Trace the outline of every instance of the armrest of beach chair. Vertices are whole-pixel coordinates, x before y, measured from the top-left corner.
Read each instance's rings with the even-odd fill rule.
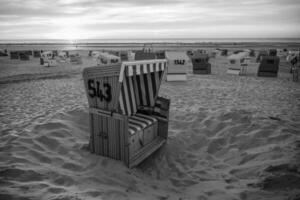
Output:
[[[157,97],[155,104],[153,115],[158,121],[158,135],[166,139],[167,139],[168,135],[168,131],[169,115],[170,100],[162,97]]]
[[[153,115],[154,111],[154,107],[146,106],[139,106],[138,108],[138,112],[144,114],[149,115]]]
[[[168,119],[169,115],[170,100],[162,97],[157,97],[155,104],[155,106],[153,112],[154,115],[162,117]]]

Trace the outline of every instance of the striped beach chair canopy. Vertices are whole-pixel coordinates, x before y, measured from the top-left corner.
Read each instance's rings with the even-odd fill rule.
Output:
[[[119,98],[119,102],[120,108],[123,114],[130,116],[136,113],[140,106],[144,106],[153,107],[158,94],[159,90],[166,66],[167,61],[164,59],[157,59],[155,60],[148,60],[127,62],[123,62],[121,68],[119,77],[119,81],[121,85],[121,90]]]

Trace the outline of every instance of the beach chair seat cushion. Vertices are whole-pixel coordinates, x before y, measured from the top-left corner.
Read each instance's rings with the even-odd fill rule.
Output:
[[[133,155],[140,151],[144,146],[150,143],[153,139],[157,137],[158,126],[158,122],[157,119],[152,116],[141,114],[140,113],[129,117],[129,151],[131,155]]]
[[[157,120],[156,118],[152,116],[146,115],[139,113],[138,113],[134,115],[129,117],[129,131],[130,135],[133,135],[137,132],[146,128],[146,127],[150,126],[156,122],[157,122]]]

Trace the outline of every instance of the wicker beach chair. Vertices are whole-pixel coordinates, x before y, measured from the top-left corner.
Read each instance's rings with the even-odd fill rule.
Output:
[[[236,54],[233,54],[227,57],[228,61],[228,65],[227,72],[229,74],[242,75],[246,75],[247,71],[247,68],[248,64],[246,62],[246,58],[248,54],[247,52],[240,52]]]
[[[196,53],[194,53],[191,58],[193,66],[193,73],[196,74],[211,74],[211,64],[207,61],[209,61],[209,57],[208,54]]]
[[[186,53],[187,52],[171,51],[166,51],[165,54],[166,58],[168,61],[168,66],[167,73],[166,77],[167,81],[185,81],[187,80],[188,66],[188,61],[190,60]]]
[[[268,77],[277,77],[278,75],[279,66],[279,62],[280,60],[278,56],[264,56],[259,66],[257,75],[259,76]]]
[[[89,106],[90,134],[90,151],[99,155],[122,161],[129,167],[133,167],[137,165],[159,148],[166,142],[168,134],[168,121],[170,100],[162,97],[158,97],[159,90],[166,66],[166,60],[145,60],[143,61],[138,61],[118,63],[103,67],[91,67],[84,69],[83,75]]]
[[[10,59],[19,59],[19,52],[17,51],[10,51]]]
[[[100,66],[108,66],[113,65],[119,63],[121,63],[121,58],[112,54],[110,54],[106,52],[99,52],[97,59],[97,65]]]

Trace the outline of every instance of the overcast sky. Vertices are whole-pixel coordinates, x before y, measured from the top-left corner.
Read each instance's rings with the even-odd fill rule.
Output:
[[[195,0],[191,1],[177,0],[70,0],[0,0],[0,39],[100,39],[167,38],[218,38],[273,37],[300,37],[300,0]]]

